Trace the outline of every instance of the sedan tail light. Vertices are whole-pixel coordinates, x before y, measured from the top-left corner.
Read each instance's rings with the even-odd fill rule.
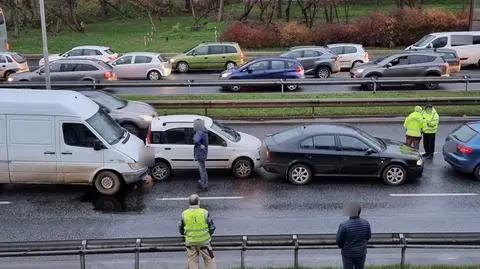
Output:
[[[152,134],[151,127],[150,125],[147,133],[147,144],[151,144],[152,142]]]
[[[302,66],[297,66],[296,69],[297,74],[298,73],[302,73],[304,70]]]
[[[111,71],[108,71],[104,73],[104,78],[108,80],[109,80],[114,77],[113,76],[113,75]]]
[[[442,66],[442,70],[444,74],[447,74],[449,69],[449,65],[448,63],[444,63],[440,66]]]
[[[108,57],[110,61],[116,60],[118,58],[114,55],[111,55]]]
[[[364,57],[365,61],[369,62],[367,61],[369,61],[369,56],[368,52],[365,52]]]
[[[473,153],[474,150],[471,148],[461,144],[457,144],[457,149],[461,152],[465,154],[469,154]]]

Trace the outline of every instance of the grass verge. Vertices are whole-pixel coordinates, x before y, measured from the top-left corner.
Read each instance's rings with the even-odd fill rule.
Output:
[[[476,269],[480,268],[480,265],[446,265],[440,264],[438,265],[405,265],[401,268],[400,265],[368,265],[364,267],[367,269]],[[252,269],[340,269],[343,267],[335,266],[322,266],[318,267],[296,267],[298,268],[290,267],[258,267],[260,268],[246,267]]]
[[[354,107],[347,106],[343,107],[317,107],[313,108],[309,107],[258,108],[226,108],[218,109],[214,108],[204,109],[193,109],[188,108],[176,109],[158,109],[159,114],[163,115],[178,114],[198,114],[227,119],[258,119],[291,118],[328,117],[351,117],[374,116],[407,116],[412,110],[412,106],[364,106]],[[274,100],[289,99],[302,99],[335,98],[339,99],[346,98],[403,98],[410,97],[417,98],[440,97],[471,97],[480,96],[480,93],[472,92],[434,92],[416,91],[414,92],[379,92],[375,94],[365,92],[357,93],[316,93],[312,94],[302,93],[286,94],[264,93],[195,95],[167,96],[151,96],[125,95],[121,97],[131,100],[145,101],[154,100],[243,100],[266,99]],[[476,105],[464,105],[458,106],[452,105],[436,106],[436,108],[439,114],[443,116],[473,116],[480,115],[480,106]]]

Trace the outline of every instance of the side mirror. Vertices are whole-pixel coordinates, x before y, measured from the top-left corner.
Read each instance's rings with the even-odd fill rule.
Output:
[[[368,150],[367,148],[366,155],[370,155],[375,153],[377,152],[373,149],[369,148]]]
[[[433,44],[431,43],[427,45],[427,48],[433,48]]]
[[[391,63],[389,63],[384,67],[389,68],[393,66],[393,64]]]
[[[221,143],[223,147],[227,147],[228,146],[226,141],[222,140],[222,143]]]
[[[193,56],[196,56],[197,55],[195,51],[191,52],[192,57]]]
[[[96,141],[94,144],[94,149],[95,151],[99,151],[105,148],[104,144],[100,141]]]
[[[252,73],[254,70],[250,68],[247,68],[247,72],[250,73]]]

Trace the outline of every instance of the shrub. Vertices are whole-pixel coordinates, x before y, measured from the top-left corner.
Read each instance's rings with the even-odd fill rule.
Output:
[[[300,45],[305,44],[311,44],[312,38],[311,31],[304,25],[297,22],[290,22],[286,24],[279,27],[280,43],[283,46],[287,47]]]
[[[417,41],[423,36],[431,32],[452,31],[461,31],[468,30],[469,21],[467,13],[454,13],[447,11],[432,9],[399,9],[388,13],[376,12],[349,24],[340,23],[334,24],[318,24],[311,31],[302,24],[295,22],[278,25],[265,26],[258,23],[246,22],[233,22],[221,36],[222,40],[238,42],[242,47],[249,48],[276,47],[280,45],[285,47],[315,43],[319,45],[340,42],[359,43],[365,46],[382,47],[407,46]]]
[[[220,40],[237,42],[241,47],[250,48],[277,47],[278,47],[279,40],[278,29],[274,25],[270,26],[262,26],[254,23],[242,22],[233,22],[220,37]]]

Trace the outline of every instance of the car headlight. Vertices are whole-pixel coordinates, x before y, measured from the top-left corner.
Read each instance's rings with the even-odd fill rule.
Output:
[[[153,119],[154,118],[150,115],[141,115],[140,118],[145,121],[151,122]]]
[[[13,82],[15,80],[11,77],[8,77],[7,81],[9,82]]]
[[[128,163],[129,167],[133,170],[138,170],[143,168],[146,167],[144,164],[138,163]]]
[[[223,78],[225,78],[232,74],[231,72],[225,72],[227,73],[222,73],[221,76]]]
[[[171,62],[169,63],[174,63],[175,62],[175,58],[171,58],[169,61]]]
[[[416,164],[418,165],[416,166],[421,166],[423,164],[423,160],[422,159],[418,159],[420,160],[417,160]]]
[[[355,69],[354,72],[357,73],[361,73],[365,70],[363,69]]]

